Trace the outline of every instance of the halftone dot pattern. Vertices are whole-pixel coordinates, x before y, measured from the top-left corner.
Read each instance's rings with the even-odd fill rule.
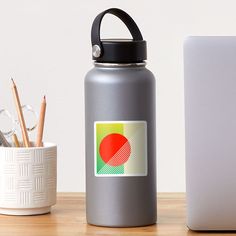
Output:
[[[95,133],[95,175],[100,177],[107,176],[143,176],[147,175],[147,125],[145,121],[110,121],[106,122],[95,122]]]
[[[118,166],[124,164],[129,158],[131,151],[130,143],[129,142],[126,137],[120,134],[114,133],[113,134],[109,134],[103,138],[100,144],[99,148],[99,152],[102,159],[107,165],[114,166]]]
[[[127,157],[129,154],[130,156],[130,148],[129,150],[130,145],[128,141],[116,152],[116,153],[104,166],[98,173],[99,174],[106,173],[110,174],[110,172],[114,172],[113,168],[110,168],[116,166],[113,164],[114,160],[119,160],[119,162],[124,163],[128,160]]]

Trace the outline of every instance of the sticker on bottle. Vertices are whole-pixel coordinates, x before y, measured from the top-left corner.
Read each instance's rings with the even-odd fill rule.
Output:
[[[94,123],[94,128],[95,162],[94,168],[95,170],[95,176],[100,177],[135,176],[147,176],[147,125],[146,121],[99,121]]]

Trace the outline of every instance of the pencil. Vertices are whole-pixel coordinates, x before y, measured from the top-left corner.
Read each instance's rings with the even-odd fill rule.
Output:
[[[46,107],[46,95],[45,97],[44,95],[43,100],[41,104],[40,114],[38,126],[38,130],[36,142],[36,147],[42,147],[43,143],[42,145],[43,136],[44,124],[45,119]]]
[[[23,114],[22,109],[18,92],[16,85],[13,79],[11,79],[12,81],[13,87],[12,85],[13,94],[17,111],[18,117],[20,123],[22,134],[23,139],[23,143],[25,147],[30,147],[30,144],[28,135],[27,131]]]
[[[16,134],[14,133],[12,137],[12,139],[15,145],[15,147],[20,147],[20,145]]]

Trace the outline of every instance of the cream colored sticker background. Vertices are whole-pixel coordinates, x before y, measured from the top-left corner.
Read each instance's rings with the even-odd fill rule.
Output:
[[[146,122],[141,122],[143,123],[133,123],[135,124],[129,123],[130,124],[124,126],[124,136],[129,140],[131,147],[131,155],[129,159],[130,160],[126,162],[124,166],[125,173],[133,174],[138,175],[138,174],[143,175],[147,175],[147,147]]]

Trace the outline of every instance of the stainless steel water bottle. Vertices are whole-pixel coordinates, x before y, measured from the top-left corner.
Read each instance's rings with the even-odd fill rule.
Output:
[[[155,79],[152,73],[145,67],[146,53],[146,44],[137,25],[129,15],[120,9],[113,8],[100,13],[93,22],[91,35],[93,54],[94,68],[87,73],[85,80],[85,106],[86,138],[86,204],[87,222],[94,225],[114,227],[128,227],[149,225],[156,223],[156,194],[155,119]],[[104,15],[109,13],[116,16],[125,23],[133,38],[130,40],[118,39],[100,40],[100,26]]]

